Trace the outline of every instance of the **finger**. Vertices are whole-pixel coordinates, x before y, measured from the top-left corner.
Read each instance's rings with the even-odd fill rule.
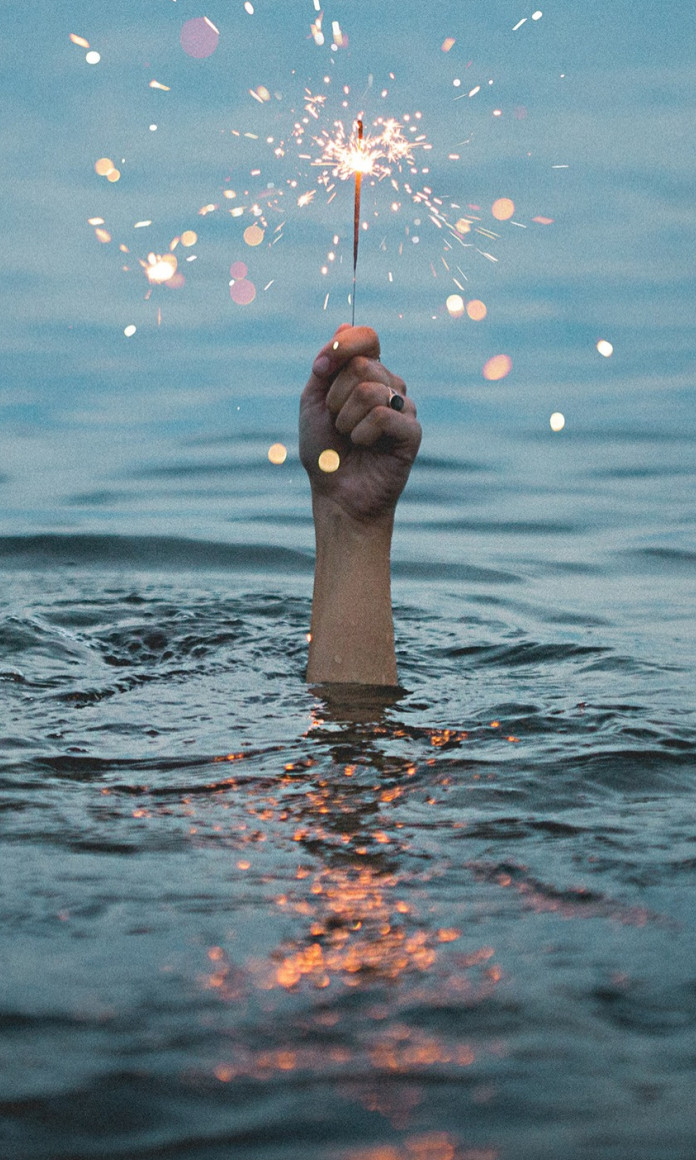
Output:
[[[331,342],[332,356],[343,365],[358,355],[379,360],[381,352],[379,337],[371,327],[347,327],[341,326]]]
[[[365,381],[357,383],[350,392],[334,419],[336,430],[343,435],[350,435],[353,430],[366,416],[374,408],[384,404],[388,391],[382,382]],[[331,389],[333,393],[335,383]]]
[[[371,447],[385,436],[400,445],[406,453],[408,458],[415,458],[421,439],[421,427],[413,415],[395,411],[385,406],[378,406],[371,409],[351,432],[351,441],[357,445]]]
[[[332,339],[320,350],[313,363],[312,373],[319,383],[328,384],[352,358],[359,356],[378,359],[380,355],[379,339],[375,331],[367,327],[351,327],[344,324],[337,331]]]
[[[334,422],[337,431],[343,435],[349,435],[353,430],[367,415],[369,411],[377,407],[389,407],[396,412],[416,418],[416,408],[412,400],[406,398],[381,381],[361,381],[355,385],[346,398],[335,417]],[[396,397],[401,401],[401,406],[392,407],[391,400]],[[328,398],[330,398],[336,384],[333,384]]]
[[[340,371],[333,381],[326,398],[327,407],[333,415],[337,415],[357,385],[361,383],[383,383],[387,388],[391,377],[389,371],[377,361],[360,356],[356,356]]]

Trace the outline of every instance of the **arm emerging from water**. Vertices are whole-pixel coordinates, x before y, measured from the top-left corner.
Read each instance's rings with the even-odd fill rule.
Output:
[[[395,686],[397,682],[390,588],[390,552],[395,508],[419,448],[421,432],[413,402],[407,397],[405,382],[381,365],[379,338],[371,328],[342,326],[317,355],[300,403],[300,456],[310,479],[316,540],[316,561],[307,680],[313,683],[335,682]],[[338,457],[338,467],[332,471],[323,470],[318,461],[329,467],[321,453],[332,450]]]

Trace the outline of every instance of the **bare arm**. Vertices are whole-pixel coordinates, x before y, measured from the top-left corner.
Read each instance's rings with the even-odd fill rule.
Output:
[[[406,384],[381,365],[379,339],[372,329],[343,326],[318,354],[302,397],[300,417],[300,455],[310,478],[316,539],[316,564],[307,680],[311,681],[391,685],[397,685],[390,589],[390,551],[395,508],[420,445],[421,432],[413,402],[406,397]],[[319,455],[331,448],[341,459],[337,471],[325,473],[319,466]],[[400,411],[388,404],[394,392],[404,401]]]

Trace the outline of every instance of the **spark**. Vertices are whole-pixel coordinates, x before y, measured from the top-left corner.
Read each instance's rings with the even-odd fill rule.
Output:
[[[176,274],[178,262],[175,256],[171,254],[161,255],[152,253],[148,254],[147,263],[141,260],[140,263],[150,284],[161,284],[170,280]]]
[[[414,161],[413,150],[420,142],[411,141],[404,134],[402,125],[394,119],[380,119],[373,123],[378,132],[365,134],[362,129],[363,122],[359,119],[349,135],[342,122],[335,122],[333,135],[326,130],[313,139],[321,149],[321,154],[311,163],[330,172],[332,176],[344,180],[353,179],[356,173],[372,176],[380,180],[392,173],[392,169]]]

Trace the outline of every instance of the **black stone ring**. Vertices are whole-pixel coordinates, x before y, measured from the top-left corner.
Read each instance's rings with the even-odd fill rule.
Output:
[[[404,397],[389,387],[389,395],[388,406],[392,409],[398,412],[403,411],[405,404]]]

